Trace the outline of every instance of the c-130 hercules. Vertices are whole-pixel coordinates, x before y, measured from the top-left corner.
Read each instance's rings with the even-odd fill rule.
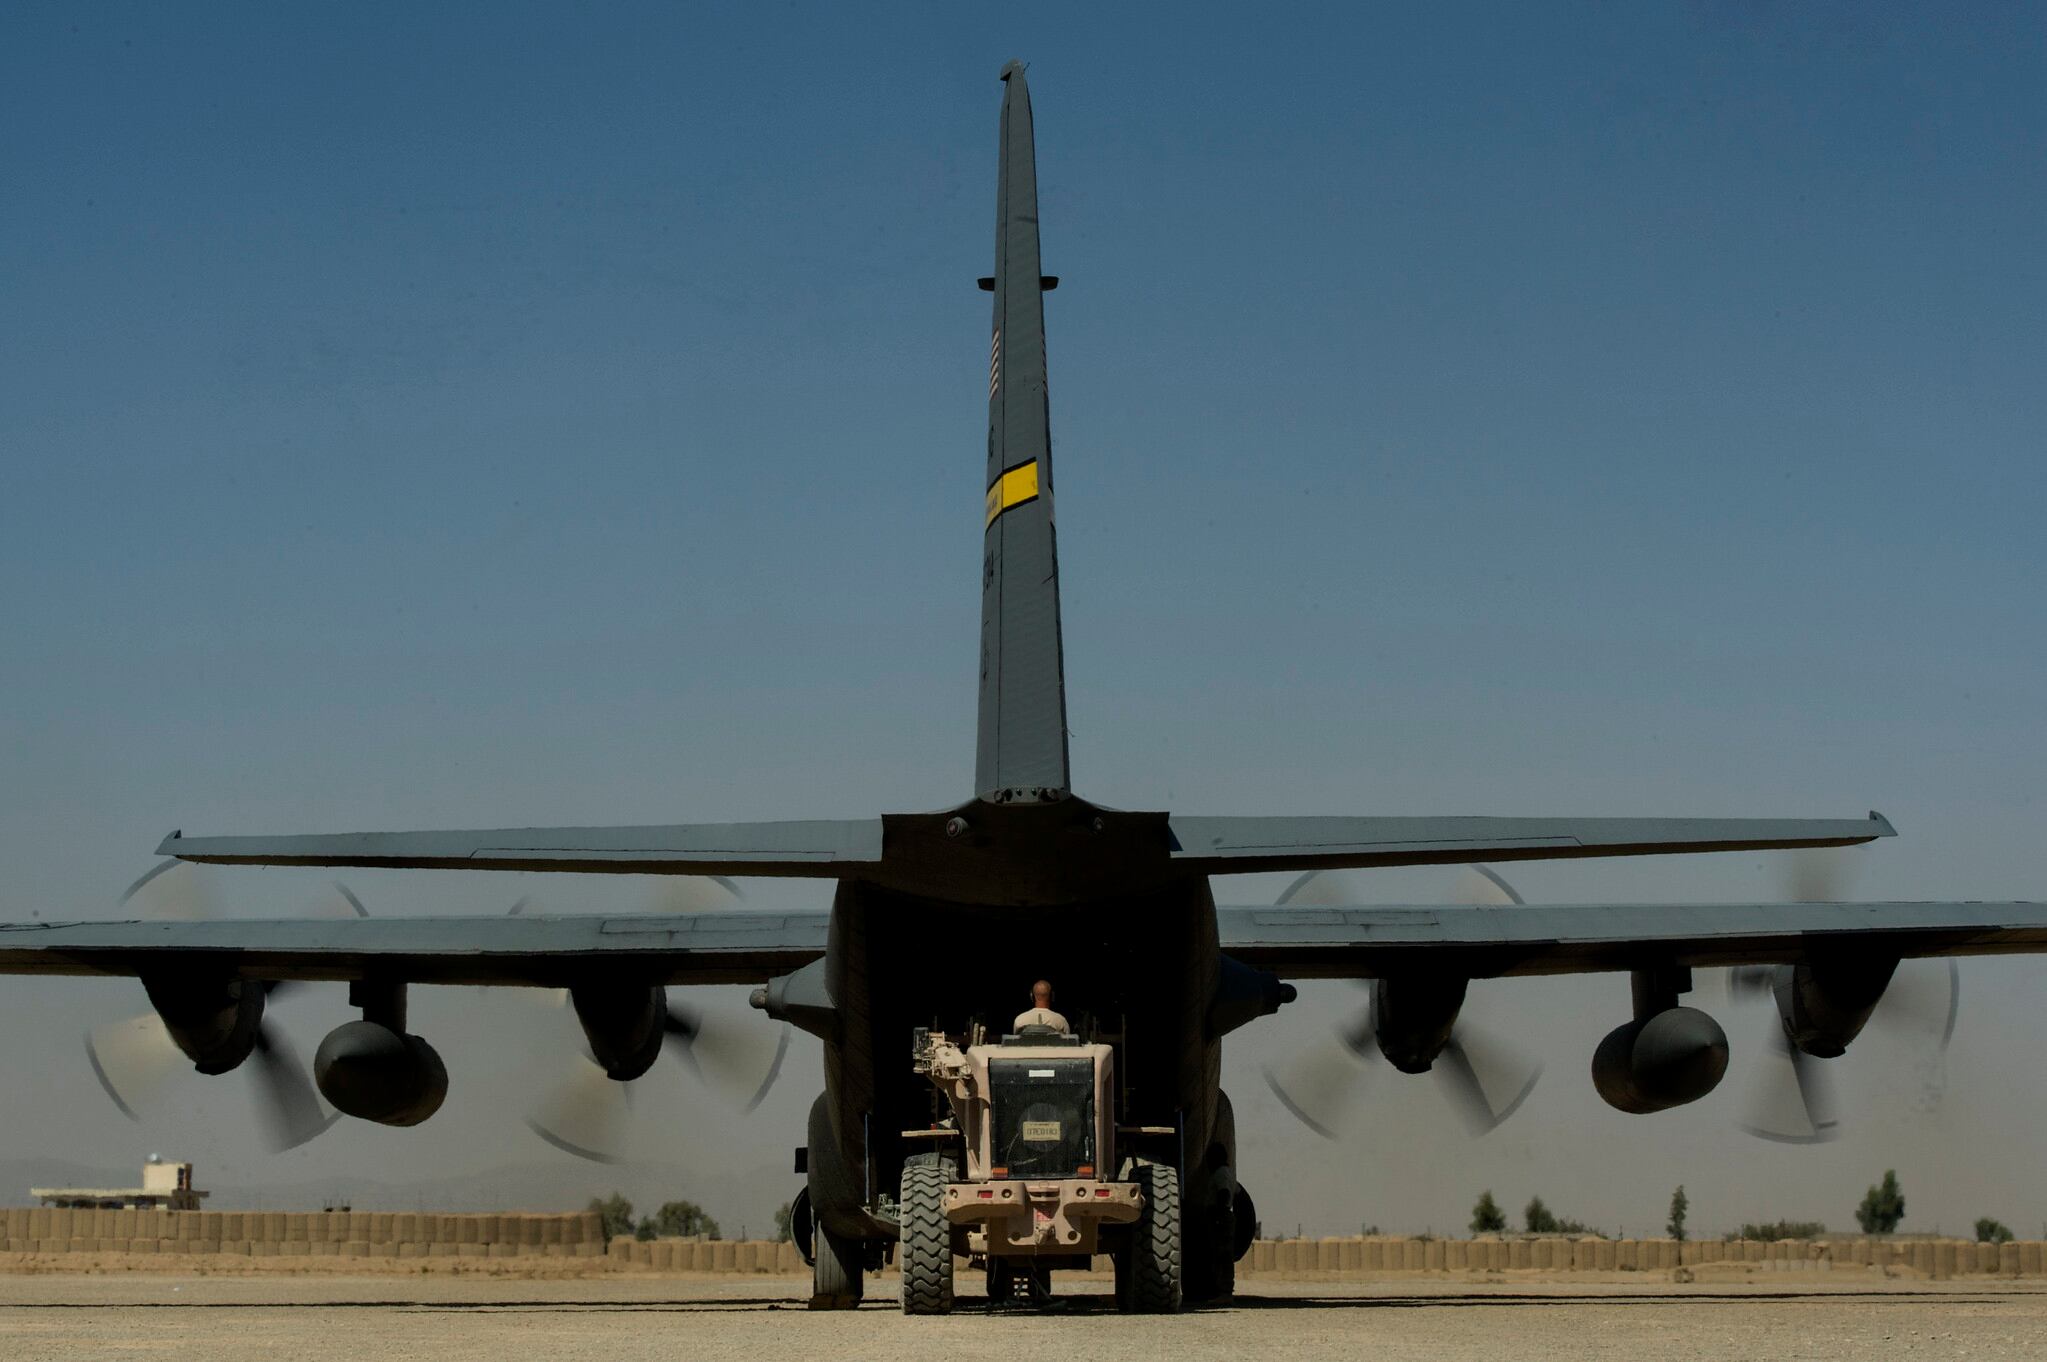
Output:
[[[680,985],[755,983],[754,1004],[822,1041],[826,1086],[812,1107],[805,1147],[815,1306],[856,1305],[865,1273],[900,1243],[906,1310],[950,1306],[950,1249],[973,1253],[1037,1291],[1078,1243],[1115,1255],[1123,1307],[1156,1311],[1228,1296],[1255,1217],[1239,1179],[1232,1109],[1218,1082],[1222,1038],[1292,998],[1291,979],[1369,980],[1369,1020],[1350,1035],[1408,1072],[1469,1067],[1453,1032],[1471,979],[1626,970],[1634,1007],[1597,1051],[1594,1086],[1612,1106],[1643,1113],[1698,1100],[1720,1081],[1729,1047],[1713,1018],[1679,1003],[1698,967],[1740,966],[1773,996],[1793,1060],[1839,1055],[1865,1025],[1901,959],[2047,949],[2047,905],[2028,903],[1216,907],[1210,881],[1225,874],[1851,845],[1893,834],[1886,820],[1416,817],[1204,817],[1100,807],[1074,793],[1069,777],[1043,303],[1032,127],[1023,66],[1004,67],[991,332],[975,795],[952,808],[844,821],[165,839],[160,855],[209,864],[828,878],[837,882],[830,913],[35,923],[0,926],[0,972],[140,977],[168,1035],[202,1073],[225,1073],[256,1053],[273,1071],[281,1062],[263,1027],[265,997],[277,984],[344,980],[362,1017],[329,1035],[315,1065],[321,1091],[342,1113],[394,1125],[425,1120],[445,1096],[447,1075],[433,1049],[405,1028],[409,984],[507,985],[568,990],[592,1056],[615,1081],[644,1074],[677,1024],[663,990]],[[998,1023],[1039,973],[1053,974],[1084,1035],[1033,1038],[1005,1061]],[[1065,1106],[1028,1089],[1029,1076],[1104,1055],[1099,1092],[1066,1085]],[[997,1193],[1019,1199],[1016,1222],[994,1217]],[[1004,1062],[1020,1066],[1013,1092],[993,1077]]]

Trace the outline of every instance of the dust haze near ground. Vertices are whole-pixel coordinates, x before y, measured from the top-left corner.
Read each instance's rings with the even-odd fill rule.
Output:
[[[506,1357],[638,1359],[810,1356],[856,1359],[973,1354],[1009,1358],[1083,1356],[1173,1360],[1361,1355],[1397,1362],[1493,1362],[1501,1357],[1558,1356],[1643,1362],[1706,1358],[1860,1359],[1905,1354],[1917,1359],[2032,1359],[2047,1348],[2047,1292],[2010,1288],[1904,1286],[1853,1290],[1709,1286],[1383,1285],[1259,1282],[1231,1307],[1168,1317],[1118,1316],[1104,1286],[1067,1296],[1055,1313],[988,1312],[971,1297],[950,1318],[904,1318],[892,1299],[874,1300],[855,1313],[802,1310],[788,1280],[497,1281],[294,1278],[287,1280],[123,1277],[0,1278],[0,1355],[46,1362],[134,1353],[165,1359],[215,1359],[225,1338],[239,1351],[281,1361],[433,1357],[443,1362],[499,1362]]]

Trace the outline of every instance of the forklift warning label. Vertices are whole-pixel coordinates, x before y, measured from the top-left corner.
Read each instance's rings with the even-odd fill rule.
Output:
[[[1029,1142],[1058,1142],[1061,1138],[1061,1125],[1059,1121],[1028,1120],[1021,1123],[1021,1138]]]

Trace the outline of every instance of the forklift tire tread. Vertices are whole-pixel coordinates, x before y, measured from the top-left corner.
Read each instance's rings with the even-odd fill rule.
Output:
[[[1124,1250],[1118,1298],[1126,1313],[1154,1314],[1175,1313],[1182,1307],[1183,1229],[1179,1171],[1168,1164],[1140,1164],[1136,1170],[1143,1197],[1143,1209]]]
[[[907,1163],[903,1169],[898,1210],[902,1313],[912,1315],[950,1314],[954,1304],[954,1273],[951,1226],[944,1214],[945,1191],[951,1171],[947,1164],[934,1160]]]

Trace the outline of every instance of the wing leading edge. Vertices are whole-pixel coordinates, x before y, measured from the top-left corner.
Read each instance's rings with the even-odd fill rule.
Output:
[[[606,916],[150,921],[0,924],[0,974],[136,976],[205,970],[261,980],[353,980],[375,976],[419,983],[566,987],[593,974],[665,984],[758,983],[801,967],[824,954],[828,925],[826,913],[715,913]]]
[[[1845,947],[1904,958],[2037,952],[2047,948],[2047,902],[1878,902],[1769,904],[1276,907],[1229,907],[1217,909],[1222,948],[1238,959],[1295,979],[1382,977],[1419,966],[1475,978],[1626,970],[1675,964],[1694,968],[1800,961],[1818,952]]]

